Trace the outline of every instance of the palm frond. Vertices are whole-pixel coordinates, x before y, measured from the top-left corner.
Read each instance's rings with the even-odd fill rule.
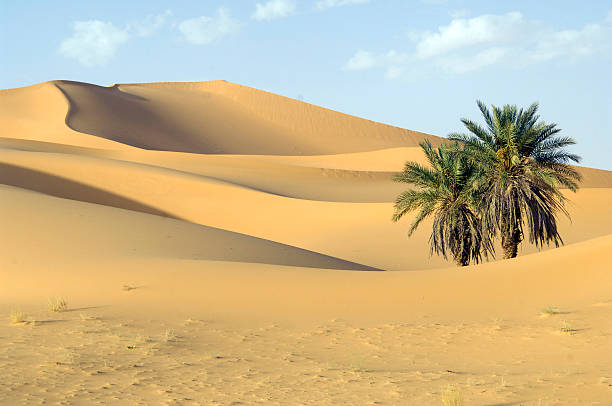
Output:
[[[560,190],[561,186],[576,191],[581,177],[575,168],[569,165],[570,162],[579,162],[581,157],[564,149],[576,143],[573,138],[558,135],[561,130],[555,123],[542,123],[537,113],[539,105],[534,103],[524,110],[508,104],[501,107],[492,105],[490,109],[481,101],[476,101],[488,131],[477,123],[468,119],[461,120],[471,134],[450,134],[449,139],[463,143],[463,159],[475,169],[469,181],[466,174],[462,182],[471,185],[458,196],[458,200],[475,203],[471,210],[481,214],[482,233],[492,238],[499,232],[502,237],[502,243],[510,241],[515,246],[527,235],[530,242],[539,247],[545,244],[563,244],[556,222],[557,215],[568,214],[564,206],[567,199]],[[438,241],[442,233],[434,239]]]
[[[480,188],[472,189],[472,183],[479,179],[475,174],[479,171],[467,157],[464,146],[457,142],[449,144],[443,143],[437,148],[433,148],[430,142],[425,141],[420,145],[430,165],[429,169],[414,162],[407,162],[403,171],[392,178],[396,181],[407,183],[415,187],[399,195],[395,203],[395,211],[391,220],[398,221],[409,212],[417,212],[408,232],[411,236],[426,218],[433,216],[432,231],[429,241],[430,245],[430,254],[436,253],[446,258],[449,252],[458,264],[465,265],[472,261],[478,263],[482,258],[493,254],[493,245],[488,235],[483,234],[479,217],[474,210],[481,204],[474,199],[480,198]]]

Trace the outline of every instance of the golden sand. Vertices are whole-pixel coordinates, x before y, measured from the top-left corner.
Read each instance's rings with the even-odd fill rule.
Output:
[[[440,405],[447,385],[456,385],[466,405],[612,405],[612,172],[581,168],[585,180],[579,193],[568,192],[572,220],[560,219],[565,247],[540,251],[524,243],[518,258],[459,269],[443,259],[429,256],[427,223],[408,239],[409,218],[397,224],[390,222],[395,197],[404,189],[389,179],[408,160],[423,160],[417,143],[426,138],[440,143],[437,137],[369,121],[228,82],[133,84],[102,87],[63,80],[0,92],[0,315],[0,404],[93,404]],[[68,308],[57,313],[50,310],[48,300],[66,300]]]

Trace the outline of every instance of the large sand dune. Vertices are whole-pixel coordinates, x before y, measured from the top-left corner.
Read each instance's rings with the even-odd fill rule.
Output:
[[[393,200],[404,188],[390,180],[407,160],[424,161],[417,143],[426,138],[437,144],[440,138],[369,121],[228,82],[132,84],[106,87],[67,81],[54,81],[19,89],[0,90],[0,309],[23,308],[39,323],[0,327],[0,403],[12,404],[69,399],[75,403],[209,403],[328,404],[439,404],[441,387],[451,382],[460,385],[469,404],[588,404],[612,399],[612,371],[604,360],[612,357],[611,324],[612,172],[580,167],[584,179],[579,193],[568,192],[570,219],[560,219],[565,247],[540,251],[524,243],[518,259],[492,262],[459,270],[440,257],[429,257],[427,223],[408,239],[409,219],[396,224],[390,221]],[[80,319],[70,312],[51,315],[40,308],[48,297],[62,295],[85,315]],[[546,318],[538,318],[540,309],[552,306],[562,309]],[[169,337],[165,329],[174,329],[181,338]]]

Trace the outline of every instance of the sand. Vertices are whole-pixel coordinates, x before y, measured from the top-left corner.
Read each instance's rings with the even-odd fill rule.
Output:
[[[66,81],[54,81],[18,89],[0,90],[0,278],[0,311],[6,322],[0,322],[0,404],[263,404],[440,405],[444,389],[451,383],[461,390],[465,405],[612,405],[612,295],[612,172],[580,167],[585,179],[578,194],[567,191],[571,219],[560,219],[564,247],[539,250],[524,243],[518,258],[459,269],[441,257],[429,257],[427,224],[408,239],[409,219],[392,224],[393,200],[405,188],[390,180],[408,159],[424,162],[418,144],[423,138],[439,144],[440,138],[369,121],[228,82],[130,84],[105,87]],[[60,296],[69,303],[66,311],[50,312],[47,301]],[[24,322],[13,324],[8,317],[14,309],[24,313]]]

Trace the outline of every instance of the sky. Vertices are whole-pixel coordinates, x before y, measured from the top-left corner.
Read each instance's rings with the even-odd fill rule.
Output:
[[[0,89],[25,86],[49,80],[66,79],[104,85],[141,82],[225,80],[265,90],[368,119],[441,136],[463,130],[460,118],[480,119],[476,99],[493,105],[515,104],[522,108],[539,101],[541,118],[562,128],[562,134],[577,139],[572,151],[583,157],[582,165],[612,170],[612,1],[562,1],[358,0],[146,0],[64,0],[60,1],[0,0]]]

